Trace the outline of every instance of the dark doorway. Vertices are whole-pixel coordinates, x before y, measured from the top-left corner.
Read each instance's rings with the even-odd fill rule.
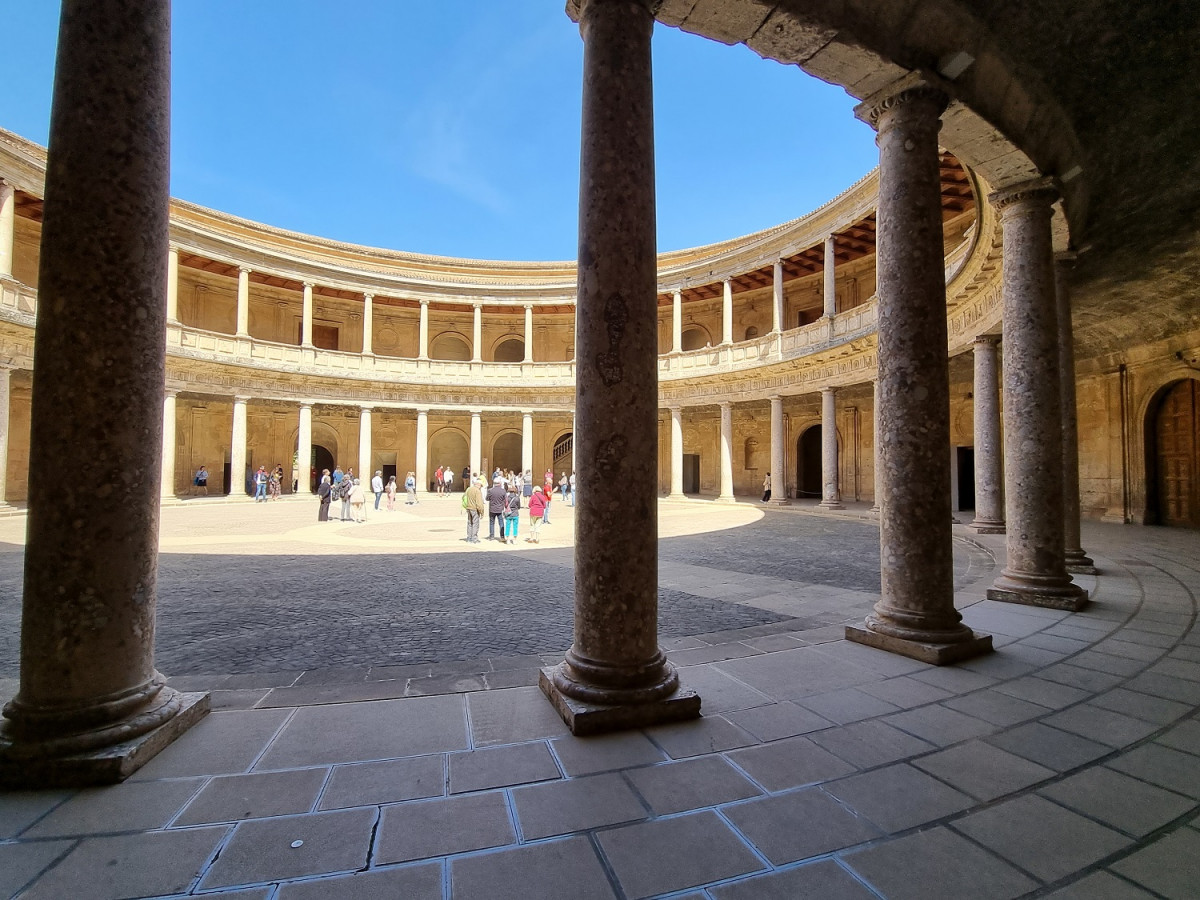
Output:
[[[385,486],[387,485],[392,477],[396,477],[398,483],[402,488],[404,479],[399,477],[396,464],[383,464],[381,468],[382,474],[382,479]]]
[[[797,441],[797,498],[822,498],[822,425],[814,425],[805,430]]]
[[[328,469],[332,472],[334,465],[334,456],[326,447],[319,445],[313,445],[310,469],[310,490],[315,492],[320,480],[320,476],[324,469]]]
[[[223,464],[222,479],[222,493],[227,496],[231,494],[231,463],[227,462]]]
[[[700,454],[683,454],[683,493],[688,494],[695,494],[700,492]]]
[[[1152,472],[1149,486],[1151,491],[1151,511],[1162,525],[1200,528],[1200,381],[1190,379],[1174,384],[1162,398],[1148,432],[1153,441],[1153,452],[1146,455]]]
[[[975,510],[975,456],[973,447],[956,447],[957,482],[957,502],[954,507],[955,511],[968,510]]]

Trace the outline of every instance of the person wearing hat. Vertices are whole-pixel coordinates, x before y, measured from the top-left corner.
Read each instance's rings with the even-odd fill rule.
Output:
[[[371,481],[371,488],[375,496],[375,501],[374,507],[377,512],[380,507],[380,502],[384,492],[384,484],[382,478],[382,474],[381,470],[377,470],[374,475]]]

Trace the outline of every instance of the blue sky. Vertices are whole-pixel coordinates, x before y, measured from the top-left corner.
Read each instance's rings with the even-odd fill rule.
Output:
[[[173,0],[172,195],[271,225],[345,241],[402,250],[489,259],[573,259],[576,247],[580,88],[583,43],[561,0],[461,0],[453,4],[381,0]],[[802,215],[839,193],[877,164],[872,131],[852,116],[853,98],[793,68],[762,60],[744,47],[729,47],[660,26],[654,42],[659,249],[674,250],[738,236]],[[0,91],[0,127],[46,144],[59,3],[49,0],[0,0],[0,21],[5,22],[5,86]]]

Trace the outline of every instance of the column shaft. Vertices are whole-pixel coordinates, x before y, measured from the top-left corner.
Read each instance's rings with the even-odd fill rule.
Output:
[[[524,331],[524,363],[531,363],[534,361],[533,350],[533,308],[531,304],[526,304],[524,308],[525,312]]]
[[[774,263],[773,270],[772,321],[772,333],[781,332],[784,315],[785,298],[784,277],[784,269],[782,260],[778,260]]]
[[[1003,371],[1007,564],[988,593],[989,599],[1076,610],[1087,603],[1087,594],[1073,583],[1065,567],[1063,513],[1063,449],[1061,379],[1051,228],[1052,205],[1058,194],[1050,180],[1042,179],[996,193],[990,199],[999,209],[1003,234]]]
[[[540,685],[575,735],[699,716],[699,696],[680,689],[678,675],[657,644],[657,475],[649,460],[657,459],[657,288],[651,39],[654,23],[651,0],[586,0],[579,15],[584,45],[579,234],[576,413],[579,427],[575,444],[581,466],[576,526],[581,534],[604,535],[604,539],[578,542],[575,553],[575,639],[562,665],[542,671]]]
[[[19,692],[5,707],[0,736],[0,784],[13,787],[121,781],[208,711],[207,694],[180,694],[153,668],[163,412],[169,184],[170,6],[157,0],[63,0],[60,23],[44,202],[30,436],[29,508],[24,566]]]
[[[869,512],[878,513],[880,509],[881,485],[880,436],[880,400],[879,381],[877,376],[873,383],[873,406],[872,410],[873,424],[872,438],[873,442],[873,502]]]
[[[838,447],[836,415],[836,394],[833,388],[824,388],[821,393],[822,397],[822,499],[819,506],[829,509],[845,509],[841,501],[839,472],[838,467]]]
[[[522,412],[522,453],[521,460],[522,473],[533,471],[533,412]]]
[[[251,270],[246,267],[240,267],[238,273],[236,311],[236,337],[249,337],[248,328],[249,306],[249,275]]]
[[[682,294],[680,290],[673,291],[672,308],[672,352],[677,353],[681,352],[682,348]]]
[[[671,419],[671,440],[670,497],[678,499],[683,497],[683,453],[682,410],[678,407],[671,407],[670,411]]]
[[[305,348],[313,348],[313,341],[314,297],[314,284],[309,282],[304,282],[302,297],[302,329],[301,346]]]
[[[415,467],[415,476],[419,493],[426,493],[429,489],[428,466],[428,411],[420,408],[417,413],[415,448],[416,452]],[[422,308],[426,309],[426,304],[422,304]]]
[[[240,396],[233,399],[233,410],[230,461],[231,480],[229,497],[240,497],[247,494],[247,403],[249,398]]]
[[[855,113],[877,127],[880,156],[880,183],[877,222],[879,433],[882,496],[880,504],[881,564],[881,598],[862,626],[847,626],[846,638],[939,665],[991,650],[991,636],[974,635],[955,610],[951,536],[949,385],[938,140],[939,116],[948,102],[944,92],[916,73],[860,103]]]
[[[479,473],[481,468],[482,458],[481,423],[481,413],[477,411],[471,411],[470,428],[469,461],[472,476]],[[464,485],[464,489],[470,486],[469,481]]]
[[[419,324],[419,349],[418,358],[426,361],[429,357],[429,302],[425,300],[420,301]],[[421,490],[427,490],[428,486],[426,485]]]
[[[161,479],[161,494],[163,498],[173,498],[176,494],[175,482],[176,472],[176,392],[168,390],[165,394],[163,404],[162,450],[161,459],[162,464]]]
[[[474,304],[473,317],[472,361],[477,363],[481,361],[482,327],[481,315],[482,309],[481,304]]]
[[[365,292],[364,297],[363,332],[362,349],[362,355],[373,355],[373,295]]]
[[[370,480],[374,472],[372,460],[372,408],[368,406],[362,406],[360,412],[358,468],[359,477],[364,486],[369,486]]]
[[[1077,408],[1072,313],[1069,279],[1070,258],[1062,257],[1056,260],[1055,269],[1056,302],[1061,380],[1064,503],[1063,508],[1064,532],[1064,555],[1067,571],[1082,574],[1098,574],[1098,570],[1081,545],[1080,499]]]
[[[13,263],[15,232],[15,190],[12,184],[0,179],[0,278],[11,278],[13,273]]]
[[[0,505],[7,505],[7,486],[8,448],[10,424],[11,378],[12,370],[5,367],[0,367]]]
[[[993,335],[983,335],[976,338],[974,345],[974,378],[973,393],[974,415],[975,518],[967,527],[978,533],[1004,534],[1003,484],[999,394],[998,338]]]
[[[733,313],[732,284],[731,279],[726,278],[723,283],[722,324],[722,344],[728,344],[733,342]]]
[[[312,414],[313,408],[311,403],[302,403],[299,408],[299,420],[297,444],[297,494],[308,495],[312,494]],[[318,482],[321,473],[317,472]]]
[[[786,483],[785,461],[786,455],[785,451],[786,433],[784,418],[782,397],[771,397],[770,402],[771,442],[770,466],[771,486],[771,504],[776,505],[786,505],[788,501]]]
[[[168,323],[176,323],[178,319],[178,287],[179,265],[179,252],[177,248],[171,247],[168,253],[167,292],[166,318]]]
[[[832,234],[826,237],[824,244],[823,269],[823,316],[832,318],[836,312],[836,271],[835,238]]]
[[[733,464],[732,403],[720,403],[721,427],[720,446],[720,500],[734,501],[733,478]]]

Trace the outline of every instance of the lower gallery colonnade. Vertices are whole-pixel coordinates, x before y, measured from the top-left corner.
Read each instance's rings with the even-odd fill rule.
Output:
[[[390,465],[428,487],[432,466],[494,468],[574,470],[581,490],[575,528],[608,536],[575,547],[574,642],[562,664],[542,670],[540,686],[576,735],[699,716],[700,701],[658,647],[656,505],[660,494],[757,495],[767,475],[773,505],[804,497],[830,511],[861,498],[878,507],[882,556],[879,603],[845,638],[940,665],[991,652],[991,636],[968,629],[954,605],[951,510],[972,507],[977,532],[1006,532],[1006,562],[989,598],[1077,611],[1088,599],[1068,573],[1091,565],[1079,543],[1081,465],[1074,397],[1109,388],[1078,382],[1071,338],[1068,243],[1059,222],[1071,178],[1027,164],[974,170],[939,145],[945,122],[963,127],[954,72],[897,71],[861,92],[856,114],[877,131],[879,171],[811,215],[740,241],[660,255],[655,244],[651,37],[658,5],[647,0],[591,0],[572,6],[584,43],[579,265],[439,261],[445,281],[434,291],[403,253],[367,267],[361,250],[311,238],[311,258],[297,262],[280,248],[304,238],[172,201],[168,197],[169,11],[152,0],[65,4],[48,153],[12,136],[0,157],[0,327],[3,478],[27,480],[28,519],[19,692],[5,708],[0,757],[4,781],[35,784],[119,781],[205,714],[208,696],[172,690],[153,666],[158,504],[185,491],[198,464],[227,463],[235,495],[242,471],[297,459],[299,494],[312,489],[305,471],[317,445],[363,474]],[[1093,461],[1113,455],[1087,436],[1088,515],[1146,504],[1146,491]],[[60,494],[60,472],[103,472],[100,484]],[[17,395],[29,438],[16,425]],[[621,485],[619,505],[602,487]]]

